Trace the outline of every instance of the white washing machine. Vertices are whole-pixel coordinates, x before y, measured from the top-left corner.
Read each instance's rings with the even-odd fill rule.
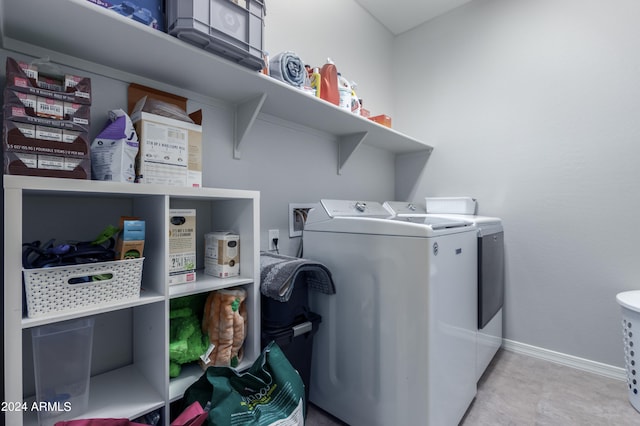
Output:
[[[385,202],[383,206],[395,216],[402,217],[441,218],[470,221],[476,225],[478,249],[477,291],[478,297],[477,343],[476,377],[478,381],[502,344],[503,331],[504,275],[504,230],[500,218],[481,216],[475,215],[476,208],[475,200],[469,198],[448,197],[444,198],[426,198],[425,203]],[[439,213],[430,213],[432,210]]]
[[[390,218],[390,214],[380,203],[337,200],[322,200],[319,206],[310,211],[303,231],[305,257],[322,262],[330,269],[335,283],[336,294],[309,293],[311,309],[322,316],[322,323],[314,337],[310,391],[310,401],[352,426],[393,425],[457,425],[476,394],[475,372],[477,307],[476,264],[477,256],[476,227],[468,221],[437,218],[419,221],[402,218]]]

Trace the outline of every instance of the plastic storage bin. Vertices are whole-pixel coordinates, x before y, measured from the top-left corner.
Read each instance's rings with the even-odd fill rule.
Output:
[[[142,275],[142,269],[144,258],[109,262],[91,263],[87,264],[23,270],[26,296],[28,317],[33,318],[50,314],[120,302],[139,298]],[[99,276],[111,276],[111,278],[95,281],[82,282],[86,277]]]
[[[632,406],[638,411],[640,411],[640,372],[640,338],[640,303],[640,291],[628,291],[620,293],[615,298],[622,308],[622,326],[625,360],[625,365],[627,374],[628,394],[628,398]]]
[[[189,43],[255,70],[260,70],[264,67],[263,50],[263,25],[265,10],[263,0],[240,0],[236,1],[228,0],[167,0],[166,6],[167,24],[167,32]]]
[[[83,318],[83,319],[42,326],[32,329],[32,337],[36,391],[36,399],[38,406],[38,418],[40,426],[50,426],[59,421],[76,417],[87,411],[88,406],[94,318]]]
[[[308,286],[304,279],[298,278],[294,284],[294,288],[288,302],[281,302],[265,296],[261,296],[261,306],[262,326],[274,329],[290,326],[306,319],[310,310],[308,299]]]
[[[282,350],[285,355],[294,368],[298,371],[303,381],[305,388],[305,404],[309,399],[309,395],[311,368],[313,345],[313,337],[316,333],[321,322],[321,316],[312,312],[308,312],[307,319],[281,328],[271,328],[262,326],[262,345],[263,349],[270,341],[275,341]]]

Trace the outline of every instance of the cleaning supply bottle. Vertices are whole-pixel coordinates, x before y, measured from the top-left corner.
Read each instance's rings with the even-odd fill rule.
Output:
[[[320,70],[321,80],[320,84],[321,88],[320,97],[324,100],[339,106],[340,100],[340,96],[338,86],[338,82],[337,69],[334,63],[329,59],[327,59],[327,63],[324,64]]]
[[[350,84],[347,79],[343,77],[339,72],[338,74],[338,84],[340,100],[339,102],[339,106],[344,109],[351,111],[351,88]]]
[[[352,81],[351,84],[351,111],[353,114],[360,115],[361,110],[361,106],[360,101],[355,91],[357,87],[357,83]]]
[[[315,96],[317,97],[321,97],[321,90],[322,86],[321,81],[321,75],[319,69],[320,68],[314,67],[313,70],[311,77],[311,83],[310,83],[312,88],[315,89]]]

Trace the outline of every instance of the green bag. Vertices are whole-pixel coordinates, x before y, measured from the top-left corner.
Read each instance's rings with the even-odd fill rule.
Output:
[[[203,407],[209,400],[211,404],[207,424],[218,426],[274,426],[285,425],[289,426],[304,425],[306,405],[305,401],[304,385],[299,373],[295,370],[279,347],[275,342],[270,342],[248,371],[240,373],[229,367],[210,366],[203,375],[185,391],[184,404],[188,405],[198,400]]]

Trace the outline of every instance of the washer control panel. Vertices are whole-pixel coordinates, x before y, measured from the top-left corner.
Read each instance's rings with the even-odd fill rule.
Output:
[[[427,214],[425,205],[413,202],[391,201],[387,201],[382,205],[395,215],[400,216],[419,216]]]
[[[352,216],[363,217],[386,218],[390,217],[391,213],[379,202],[371,201],[345,200],[328,200],[324,199],[320,202],[330,217],[343,217]]]

